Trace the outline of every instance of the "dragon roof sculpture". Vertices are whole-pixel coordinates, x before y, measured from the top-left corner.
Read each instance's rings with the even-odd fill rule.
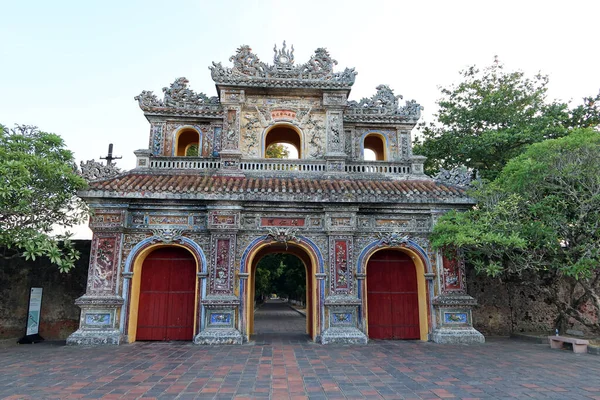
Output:
[[[245,45],[240,46],[235,54],[229,60],[233,62],[233,68],[224,67],[221,63],[215,63],[210,67],[212,79],[218,84],[227,84],[254,87],[275,87],[288,88],[303,87],[325,89],[348,89],[354,84],[356,73],[353,68],[347,68],[342,72],[334,72],[333,68],[337,63],[325,48],[318,48],[307,63],[295,65],[293,45],[289,51],[284,40],[282,48],[278,50],[276,44],[274,48],[274,64],[270,65],[260,61],[249,46]]]

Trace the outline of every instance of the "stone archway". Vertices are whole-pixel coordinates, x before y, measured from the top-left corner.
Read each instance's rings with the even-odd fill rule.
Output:
[[[263,236],[256,239],[247,247],[242,256],[239,275],[240,279],[239,286],[240,305],[239,310],[239,328],[245,341],[249,340],[254,328],[254,304],[255,274],[258,261],[265,255],[275,253],[286,253],[295,255],[302,261],[306,268],[307,288],[307,318],[306,329],[313,341],[319,341],[324,324],[324,303],[325,279],[323,258],[315,244],[307,238],[301,237],[288,238],[289,240],[277,240],[272,236]]]
[[[155,250],[163,248],[181,248],[191,253],[195,261],[196,276],[206,276],[207,267],[206,258],[201,248],[191,239],[181,236],[167,234],[159,234],[143,240],[133,248],[126,259],[123,274],[124,279],[123,286],[123,293],[124,303],[120,318],[121,334],[127,338],[127,342],[131,343],[136,340],[142,271],[143,264],[147,257]],[[206,294],[206,279],[199,280],[195,278],[194,323],[193,335],[197,334],[203,329],[205,310],[201,303]]]
[[[139,296],[135,340],[160,341],[186,340],[191,341],[194,336],[194,321],[196,314],[197,268],[196,261],[191,252],[184,248],[176,246],[162,246],[151,251],[143,262],[139,287]]]
[[[426,279],[426,274],[432,276],[432,267],[430,261],[425,252],[417,243],[405,236],[403,237],[396,233],[389,233],[391,234],[381,235],[380,239],[373,242],[364,248],[358,257],[356,277],[360,280],[358,293],[361,303],[359,314],[360,322],[364,332],[368,335],[369,330],[368,321],[368,311],[367,270],[369,262],[373,255],[382,250],[391,250],[403,252],[408,256],[414,265],[416,275],[419,333],[419,340],[427,341],[432,330],[431,294],[433,293],[433,282]]]

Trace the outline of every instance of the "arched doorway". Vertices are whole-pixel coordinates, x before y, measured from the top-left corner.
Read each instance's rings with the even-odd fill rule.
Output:
[[[171,246],[157,249],[148,254],[143,263],[141,270],[137,323],[136,340],[168,341],[173,340],[192,340],[194,332],[196,287],[196,260],[190,252],[180,247]]]
[[[264,158],[291,158],[293,152],[287,151],[289,157],[281,157],[278,155],[282,152],[277,150],[277,146],[288,145],[294,147],[298,159],[302,159],[302,142],[301,135],[297,128],[293,127],[293,125],[285,123],[282,123],[275,125],[267,131],[264,137]],[[283,150],[286,151],[285,147]]]
[[[274,242],[267,243],[263,242],[252,249],[243,262],[242,268],[248,271],[247,287],[243,289],[244,296],[243,319],[246,325],[242,327],[243,332],[248,339],[254,334],[254,307],[256,272],[259,261],[268,254],[281,253],[290,254],[295,256],[305,265],[306,287],[306,323],[305,332],[314,341],[318,334],[319,318],[317,288],[317,281],[315,275],[318,269],[317,262],[313,253],[306,248],[303,244]]]
[[[371,339],[420,339],[419,301],[417,275],[415,264],[409,255],[399,250],[384,249],[379,251],[372,255],[367,264],[367,283],[368,332]]]

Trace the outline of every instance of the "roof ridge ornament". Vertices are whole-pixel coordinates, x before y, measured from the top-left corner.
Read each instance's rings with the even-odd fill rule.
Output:
[[[405,107],[400,105],[399,100],[404,98],[402,95],[394,95],[393,89],[386,85],[382,84],[376,87],[377,92],[371,98],[364,98],[359,101],[349,101],[346,115],[353,117],[385,116],[394,117],[401,119],[415,122],[420,118],[423,107],[414,100],[406,101]]]
[[[113,177],[122,172],[114,163],[108,163],[105,165],[92,159],[85,162],[81,161],[80,166],[81,171],[80,174],[83,178],[89,182],[102,179],[109,178]]]
[[[293,68],[294,60],[294,48],[292,44],[291,51],[286,50],[286,42],[284,39],[282,47],[278,52],[276,43],[274,46],[274,65],[277,69],[282,70],[289,70]]]
[[[197,93],[187,87],[189,82],[184,76],[176,79],[169,87],[164,87],[162,90],[164,94],[163,100],[159,100],[153,92],[144,90],[137,96],[133,98],[138,101],[140,108],[145,111],[154,111],[157,109],[177,109],[214,111],[215,107],[219,108],[220,104],[217,97],[209,97],[205,94],[201,92]]]
[[[324,48],[318,48],[306,64],[295,65],[294,53],[294,47],[288,50],[285,40],[281,49],[277,49],[277,45],[274,46],[274,65],[269,65],[260,61],[249,46],[243,45],[238,48],[236,54],[228,59],[234,63],[232,68],[225,67],[220,63],[213,62],[209,68],[213,79],[216,83],[246,86],[271,86],[288,88],[297,87],[326,88],[349,88],[354,84],[356,73],[353,68],[347,68],[342,72],[334,72],[333,67],[338,64],[336,60],[332,59],[328,51]]]
[[[434,180],[438,183],[462,187],[464,188],[469,187],[473,185],[473,172],[464,166],[458,166],[460,167],[455,167],[449,170],[442,168],[440,168],[439,172],[435,175]]]

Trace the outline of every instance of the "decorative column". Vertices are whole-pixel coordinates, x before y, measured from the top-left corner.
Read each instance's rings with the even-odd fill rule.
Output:
[[[326,227],[329,238],[329,248],[328,295],[325,299],[326,319],[321,341],[324,344],[340,343],[345,344],[366,344],[368,340],[366,336],[358,327],[358,309],[362,302],[357,295],[358,286],[355,281],[354,236],[356,229],[356,211],[347,209],[342,212],[334,209],[326,209]]]
[[[125,212],[121,210],[114,210],[96,209],[94,215],[90,217],[90,227],[94,232],[92,241],[86,293],[74,302],[81,308],[80,323],[79,329],[67,338],[67,345],[117,345],[125,341],[119,329],[117,317],[123,303],[123,299],[119,293],[119,280],[122,246],[122,234]]]
[[[221,103],[224,109],[224,125],[220,135],[221,137],[221,149],[220,153],[221,163],[221,167],[223,171],[233,173],[240,170],[240,161],[242,157],[242,153],[240,149],[240,131],[241,107],[245,98],[245,92],[241,90],[222,89],[221,92]]]
[[[347,92],[323,92],[323,105],[326,110],[326,155],[325,153],[326,167],[328,172],[345,172],[345,163],[347,156],[345,149],[345,136],[343,126],[343,110],[347,103]]]
[[[242,333],[235,327],[240,324],[237,320],[239,301],[238,297],[234,294],[235,265],[237,232],[240,228],[240,216],[241,206],[220,206],[209,209],[208,222],[208,228],[211,234],[210,254],[209,258],[207,294],[202,301],[205,311],[201,330],[194,340],[195,344],[242,344],[243,340]]]
[[[432,334],[432,340],[437,343],[485,343],[485,338],[480,332],[473,328],[472,321],[472,308],[477,305],[477,301],[466,292],[466,287],[464,257],[461,252],[444,249],[437,252],[436,257],[438,272],[438,282],[439,292],[432,302],[435,314],[436,326]],[[438,215],[434,215],[433,222],[437,222]]]

